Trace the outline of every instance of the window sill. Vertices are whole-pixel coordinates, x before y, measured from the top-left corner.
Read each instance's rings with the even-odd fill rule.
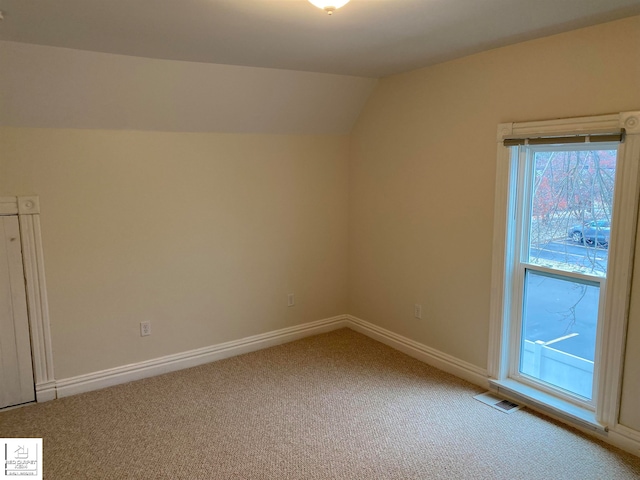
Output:
[[[608,427],[598,422],[594,411],[579,406],[510,379],[504,380],[499,380],[489,379],[490,389],[510,399],[521,403],[531,408],[576,426],[599,432],[604,434],[608,431]]]

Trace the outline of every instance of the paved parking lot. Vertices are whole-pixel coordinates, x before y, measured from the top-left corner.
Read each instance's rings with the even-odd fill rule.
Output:
[[[576,335],[553,344],[554,348],[588,360],[594,360],[599,288],[540,276],[532,275],[527,283],[527,303],[525,321],[525,338],[532,341],[540,340],[546,342],[572,334]],[[544,245],[531,248],[532,263],[545,265],[545,261],[555,268],[563,263],[567,271],[575,270],[597,276],[605,276],[608,251],[604,248],[580,245],[568,240],[554,241]]]

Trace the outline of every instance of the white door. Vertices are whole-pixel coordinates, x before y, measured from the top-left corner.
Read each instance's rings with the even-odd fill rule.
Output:
[[[0,408],[30,402],[35,400],[29,328],[19,226],[18,216],[0,216]]]

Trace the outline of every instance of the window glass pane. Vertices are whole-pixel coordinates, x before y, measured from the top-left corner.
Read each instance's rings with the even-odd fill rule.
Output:
[[[551,148],[533,151],[532,193],[529,223],[529,242],[525,258],[526,262],[551,268],[600,276],[606,276],[617,152],[614,148],[601,150],[567,149],[563,150]]]
[[[525,276],[522,332],[521,339],[520,372],[555,386],[591,400],[592,393],[596,332],[600,286],[594,283],[539,273],[527,269]]]

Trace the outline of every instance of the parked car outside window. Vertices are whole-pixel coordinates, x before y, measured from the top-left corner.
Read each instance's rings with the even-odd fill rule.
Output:
[[[593,245],[599,245],[604,247],[608,247],[610,235],[610,220],[594,220],[581,225],[576,225],[570,228],[568,232],[569,239],[582,244]]]

